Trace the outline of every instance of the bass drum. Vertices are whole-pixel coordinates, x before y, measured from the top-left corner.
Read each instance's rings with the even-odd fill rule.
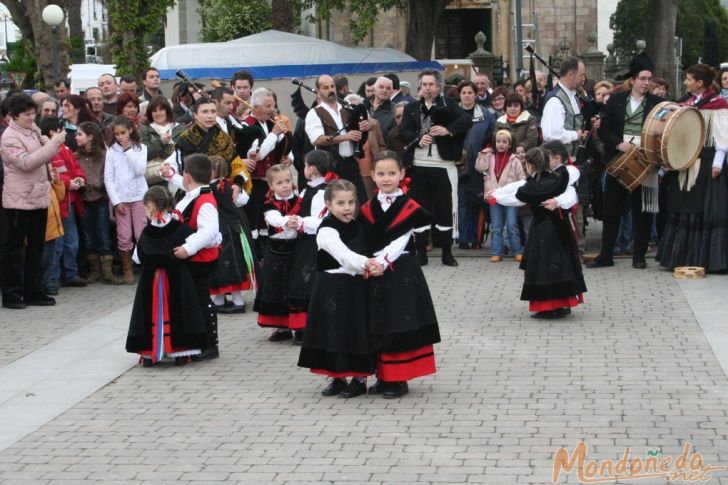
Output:
[[[607,166],[606,170],[608,174],[616,178],[622,186],[631,192],[638,187],[651,173],[655,171],[658,167],[647,160],[638,147],[630,144],[630,149],[614,158]]]
[[[641,134],[641,146],[648,161],[669,170],[683,171],[689,169],[698,158],[705,142],[706,134],[705,123],[703,117],[695,107],[681,106],[673,102],[662,102],[655,106],[646,119]]]

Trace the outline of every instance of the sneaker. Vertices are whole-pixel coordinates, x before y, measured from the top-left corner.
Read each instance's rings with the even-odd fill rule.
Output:
[[[490,261],[493,263],[498,263],[502,261],[502,257],[500,256],[491,256]]]
[[[521,262],[523,258],[522,254],[518,254],[514,256],[515,263],[516,262]]]

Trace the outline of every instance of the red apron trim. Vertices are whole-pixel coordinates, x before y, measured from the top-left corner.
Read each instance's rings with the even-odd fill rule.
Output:
[[[260,327],[266,327],[289,328],[288,322],[289,318],[288,315],[280,316],[258,314],[257,322]]]
[[[566,298],[548,300],[538,301],[529,301],[529,311],[536,312],[545,311],[549,311],[561,308],[568,308],[575,307],[583,302],[583,295],[581,294],[575,296]]]
[[[415,378],[436,373],[436,369],[433,346],[429,345],[412,351],[397,353],[386,353],[379,356],[376,374],[379,379],[389,382],[395,382],[408,381]]]

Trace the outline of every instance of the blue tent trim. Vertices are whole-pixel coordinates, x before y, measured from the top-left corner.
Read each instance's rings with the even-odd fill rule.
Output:
[[[189,68],[184,71],[192,78],[230,78],[236,72],[244,69],[249,71],[256,80],[288,78],[300,78],[313,77],[325,74],[356,74],[386,72],[419,71],[426,68],[442,69],[441,64],[435,61],[419,61],[417,62],[359,63],[320,64],[314,65],[284,65],[249,67],[245,66],[235,67],[200,68]],[[160,76],[162,80],[175,79],[176,69],[160,69]]]

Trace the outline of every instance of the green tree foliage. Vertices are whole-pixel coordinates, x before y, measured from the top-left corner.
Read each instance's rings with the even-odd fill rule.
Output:
[[[120,76],[129,74],[139,76],[149,65],[149,60],[145,43],[146,34],[157,30],[165,18],[167,9],[174,5],[175,0],[105,0],[110,22],[110,33],[109,41],[112,61],[116,66],[116,74]]]
[[[728,13],[718,0],[679,0],[676,27],[676,35],[683,39],[682,67],[685,68],[701,59],[714,65],[718,61],[728,59]],[[620,62],[628,62],[635,53],[635,41],[645,39],[645,20],[650,18],[648,0],[620,0],[614,13],[610,19],[610,27],[613,31],[615,52]]]
[[[199,10],[203,25],[202,30],[202,39],[207,42],[222,42],[271,29],[271,6],[269,0],[248,0],[244,2],[237,0],[201,0]]]
[[[34,48],[32,42],[26,41],[7,42],[7,53],[9,62],[4,66],[3,71],[10,72],[22,72],[26,74],[22,88],[30,87],[35,84],[35,80],[38,70],[34,54]],[[7,75],[3,73],[4,78]]]

